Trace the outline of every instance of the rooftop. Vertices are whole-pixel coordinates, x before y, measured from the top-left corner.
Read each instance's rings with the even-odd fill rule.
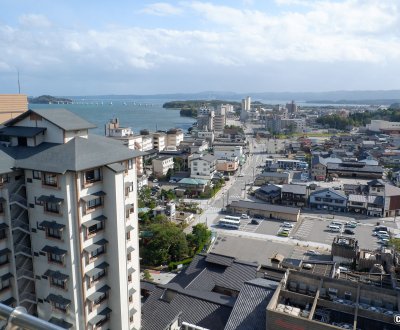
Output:
[[[273,204],[257,203],[257,202],[238,200],[240,201],[232,201],[229,205],[229,207],[250,208],[249,209],[261,210],[268,211],[285,213],[292,214],[297,214],[300,212],[300,208],[289,207],[278,205]]]
[[[96,126],[71,112],[65,109],[37,109],[33,110],[29,110],[14,118],[5,123],[6,126],[12,126],[16,123],[25,118],[33,113],[35,113],[39,115],[55,125],[66,131],[86,129],[95,128]]]

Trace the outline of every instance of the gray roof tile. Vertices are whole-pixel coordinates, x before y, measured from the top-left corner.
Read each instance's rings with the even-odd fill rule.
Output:
[[[77,130],[94,128],[97,127],[93,124],[65,109],[37,109],[33,110],[29,110],[20,115],[13,119],[5,123],[6,126],[11,126],[18,122],[32,113],[40,114],[39,115],[60,128],[68,131],[71,130]]]
[[[96,135],[89,135],[88,138],[77,137],[64,144],[55,145],[42,151],[32,155],[26,158],[17,160],[17,167],[28,169],[45,171],[59,173],[64,173],[67,171],[78,171],[123,161],[132,158],[137,157],[140,153],[130,149],[123,145],[120,141]]]
[[[224,330],[266,330],[266,308],[279,283],[277,282],[258,278],[245,283],[234,306]]]

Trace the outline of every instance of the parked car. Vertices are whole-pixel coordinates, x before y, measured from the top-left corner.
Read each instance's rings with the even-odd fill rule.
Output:
[[[152,179],[154,180],[151,182],[156,183],[158,182],[158,179]]]
[[[313,250],[309,250],[308,249],[307,254],[313,256],[321,255],[321,253],[317,251]]]
[[[302,264],[302,268],[309,270],[313,268],[312,264],[306,263],[304,264]]]
[[[251,222],[251,224],[258,225],[259,225],[259,221],[255,219],[252,219]]]
[[[249,219],[250,217],[246,214],[241,214],[241,219]]]
[[[278,231],[278,236],[288,237],[289,235],[289,233],[285,231],[280,231],[279,233]]]
[[[287,222],[285,222],[280,226],[288,228],[293,228],[294,226],[294,224]]]
[[[339,266],[338,269],[343,272],[347,272],[350,270],[348,268],[343,266]]]
[[[344,233],[349,235],[353,235],[356,233],[352,230],[350,229],[346,229],[345,228]]]
[[[168,181],[170,182],[168,183],[176,183],[176,181],[172,179]]]

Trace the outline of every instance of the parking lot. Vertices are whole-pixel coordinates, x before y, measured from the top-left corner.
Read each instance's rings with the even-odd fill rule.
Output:
[[[380,247],[379,239],[375,236],[373,236],[373,230],[376,224],[376,221],[369,221],[365,223],[359,222],[356,228],[350,228],[354,231],[354,235],[347,234],[343,232],[346,228],[344,225],[348,219],[342,219],[336,216],[334,220],[331,216],[327,215],[319,217],[315,215],[303,215],[298,223],[293,223],[294,227],[289,232],[288,236],[295,239],[306,242],[313,242],[331,245],[334,238],[341,233],[337,232],[332,232],[328,227],[332,221],[337,221],[342,222],[342,235],[353,237],[358,240],[359,248],[369,249],[373,250]],[[260,234],[277,236],[282,227],[283,221],[268,219],[256,219],[259,224],[252,224],[250,219],[241,219],[239,231],[241,231]],[[391,224],[388,223],[389,230]]]
[[[331,244],[333,240],[339,233],[330,231],[328,227],[333,220],[312,218],[304,217],[301,223],[292,234],[293,238],[304,241],[310,241],[328,244]],[[370,249],[377,249],[380,245],[376,237],[372,235],[375,226],[371,224],[365,224],[359,223],[356,228],[351,229],[356,233],[353,235],[342,234],[346,236],[353,237],[358,240],[359,248]],[[340,221],[343,223],[342,230],[345,229],[344,225],[345,221]]]

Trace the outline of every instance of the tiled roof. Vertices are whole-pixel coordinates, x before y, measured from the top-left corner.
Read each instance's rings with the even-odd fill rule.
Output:
[[[233,207],[246,208],[255,210],[259,210],[277,212],[292,214],[298,214],[299,212],[299,208],[283,206],[279,205],[262,203],[257,203],[257,202],[238,200],[240,201],[233,201],[227,206],[229,207]]]
[[[285,185],[282,185],[282,193],[289,192],[291,193],[305,195],[307,190],[307,187],[304,185],[287,184],[283,184]]]
[[[69,170],[73,172],[123,161],[137,156],[142,153],[127,148],[119,141],[101,136],[93,135],[89,135],[88,138],[76,137],[67,143],[55,145],[42,151],[37,148],[37,153],[25,158],[17,160],[16,166],[21,168],[59,173],[64,173]],[[30,148],[23,148],[25,150]]]
[[[165,329],[178,317],[182,321],[206,328],[220,330],[224,329],[236,300],[236,298],[221,294],[213,291],[215,287],[231,290],[239,292],[243,289],[244,283],[256,279],[258,265],[254,263],[249,263],[238,261],[234,258],[211,253],[196,255],[190,265],[166,285],[158,285],[153,288],[151,294],[142,307],[142,330]]]
[[[218,330],[223,330],[228,319],[232,309],[232,303],[226,305],[211,301],[216,299],[216,297],[208,297],[214,299],[207,299],[206,294],[211,296],[218,295],[222,300],[224,296],[230,300],[233,298],[213,293],[203,292],[203,297],[199,297],[188,292],[177,290],[163,286],[157,286],[142,307],[142,330],[162,330],[167,328],[178,316],[183,321],[209,329]],[[170,291],[166,294],[166,290]],[[170,296],[167,300],[166,296]]]
[[[227,324],[224,330],[266,330],[266,308],[274,292],[278,285],[278,283],[273,281],[258,278],[253,280],[252,280],[245,283],[240,293],[231,313]]]
[[[39,114],[39,115],[60,128],[68,131],[71,130],[77,130],[93,128],[97,127],[93,124],[65,109],[36,109],[34,110],[29,110],[25,112],[17,117],[7,122],[5,126],[11,126],[25,118],[29,115],[33,113]]]

